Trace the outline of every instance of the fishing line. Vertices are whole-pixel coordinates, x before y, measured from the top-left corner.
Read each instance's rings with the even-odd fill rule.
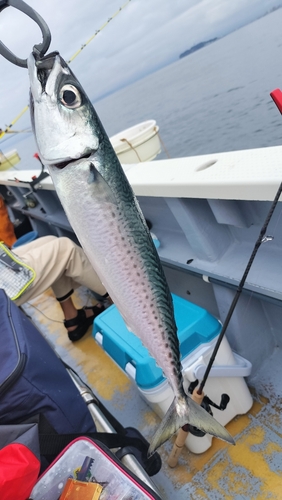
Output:
[[[40,313],[47,319],[53,322],[58,322],[56,323],[64,324],[64,321],[61,321],[53,319],[49,317],[40,309],[36,306],[29,302],[26,302],[27,305],[34,308],[35,309]],[[92,301],[93,297],[89,291],[87,291],[87,299],[85,307],[86,307],[93,302]]]
[[[241,293],[247,277],[261,243],[263,243],[265,235],[267,228],[272,216],[280,197],[282,190],[282,181],[281,183],[266,218],[254,247],[253,251],[247,265],[234,297],[228,312],[221,331],[214,349],[205,372],[204,376],[197,391],[198,394],[201,395],[214,361],[219,348],[233,313]]]
[[[78,49],[76,53],[67,61],[68,64],[72,62],[91,41],[111,22],[109,21],[113,20],[131,1],[132,0],[127,0],[126,3],[121,6],[99,29],[95,31],[95,33],[88,39],[86,43],[82,45],[80,49]]]
[[[95,32],[81,47],[81,48],[77,50],[74,54],[68,61],[67,61],[69,65],[82,51],[111,21],[112,20],[133,0],[127,0],[106,22],[97,30]],[[1,131],[0,134],[0,140],[8,133],[11,128],[21,117],[29,108],[28,104],[17,116],[11,123],[11,124],[6,127],[6,129]]]
[[[29,106],[25,106],[23,109],[11,123],[10,125],[6,126],[6,129],[0,133],[0,139],[6,135],[14,124],[19,120],[24,113],[28,110]]]
[[[2,139],[1,144],[11,139],[15,138],[15,134],[20,134],[25,133],[27,134],[32,133],[32,130],[30,129],[17,130],[17,131],[14,130],[12,131],[7,128],[6,129],[4,134],[2,129],[0,129],[0,140],[6,133],[6,137]],[[3,136],[2,134],[3,132]]]
[[[56,323],[64,324],[64,321],[61,321],[53,319],[49,317],[41,310],[37,307],[29,302],[26,302],[27,305],[34,308],[35,309],[40,313],[47,319],[53,322],[58,322]]]

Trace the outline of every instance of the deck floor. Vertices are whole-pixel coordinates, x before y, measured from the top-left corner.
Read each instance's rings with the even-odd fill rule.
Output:
[[[253,391],[254,403],[252,409],[247,415],[237,417],[226,426],[235,439],[237,446],[230,446],[214,438],[211,449],[200,455],[194,454],[185,449],[176,468],[172,469],[167,465],[167,459],[172,446],[172,440],[160,448],[163,465],[161,471],[152,478],[163,499],[185,500],[189,499],[196,500],[208,499],[215,500],[258,500],[281,499],[282,469],[282,399],[277,392],[276,384],[271,382],[267,388],[261,384],[260,395]],[[93,339],[90,329],[83,339],[76,343],[71,343],[68,339],[63,323],[63,317],[59,306],[50,290],[23,307],[43,335],[53,346],[56,351],[91,387],[95,394],[123,425],[137,427],[149,441],[159,422],[159,418],[143,400],[134,384]],[[89,294],[82,288],[75,293],[75,302],[78,308],[89,303]],[[280,351],[274,360],[278,373],[282,366]]]

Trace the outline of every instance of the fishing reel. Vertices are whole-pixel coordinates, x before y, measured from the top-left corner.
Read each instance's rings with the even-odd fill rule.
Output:
[[[222,411],[224,411],[226,408],[230,400],[230,398],[228,394],[222,394],[220,404],[218,405],[212,401],[209,397],[205,395],[201,404],[202,407],[212,416],[213,416],[212,409],[211,411],[211,406]],[[187,423],[187,427],[185,426],[187,430],[188,431],[192,434],[198,437],[203,437],[206,433],[195,427]],[[189,394],[193,394],[194,389],[196,388],[198,384],[198,380],[194,380],[196,381],[191,382],[188,388],[188,392]]]

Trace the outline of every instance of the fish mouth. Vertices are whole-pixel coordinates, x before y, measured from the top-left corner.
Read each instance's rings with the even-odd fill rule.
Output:
[[[55,51],[51,53],[44,56],[40,59],[35,58],[34,61],[35,66],[37,73],[37,78],[41,86],[43,93],[45,90],[46,84],[49,76],[54,66],[56,58],[59,57],[60,59],[61,66],[65,68],[66,64],[57,51]]]
[[[95,152],[93,149],[93,151],[86,153],[78,158],[72,159],[71,158],[66,160],[61,161],[56,163],[50,164],[50,167],[59,169],[61,170],[68,166],[70,164],[72,164],[77,163],[83,159],[89,159]]]

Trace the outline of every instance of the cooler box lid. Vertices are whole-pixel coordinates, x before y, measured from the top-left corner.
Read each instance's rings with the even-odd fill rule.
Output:
[[[98,334],[102,335],[102,345],[104,349],[125,372],[127,363],[130,363],[135,367],[136,372],[135,379],[138,386],[143,389],[147,389],[155,387],[165,380],[162,371],[157,365],[154,359],[143,345],[140,339],[128,330],[116,306],[112,305],[97,317],[94,322],[93,331],[94,339]],[[172,294],[175,316],[180,344],[181,359],[187,358],[199,345],[208,343],[216,337],[220,333],[221,325],[218,320],[204,309],[178,296]]]

